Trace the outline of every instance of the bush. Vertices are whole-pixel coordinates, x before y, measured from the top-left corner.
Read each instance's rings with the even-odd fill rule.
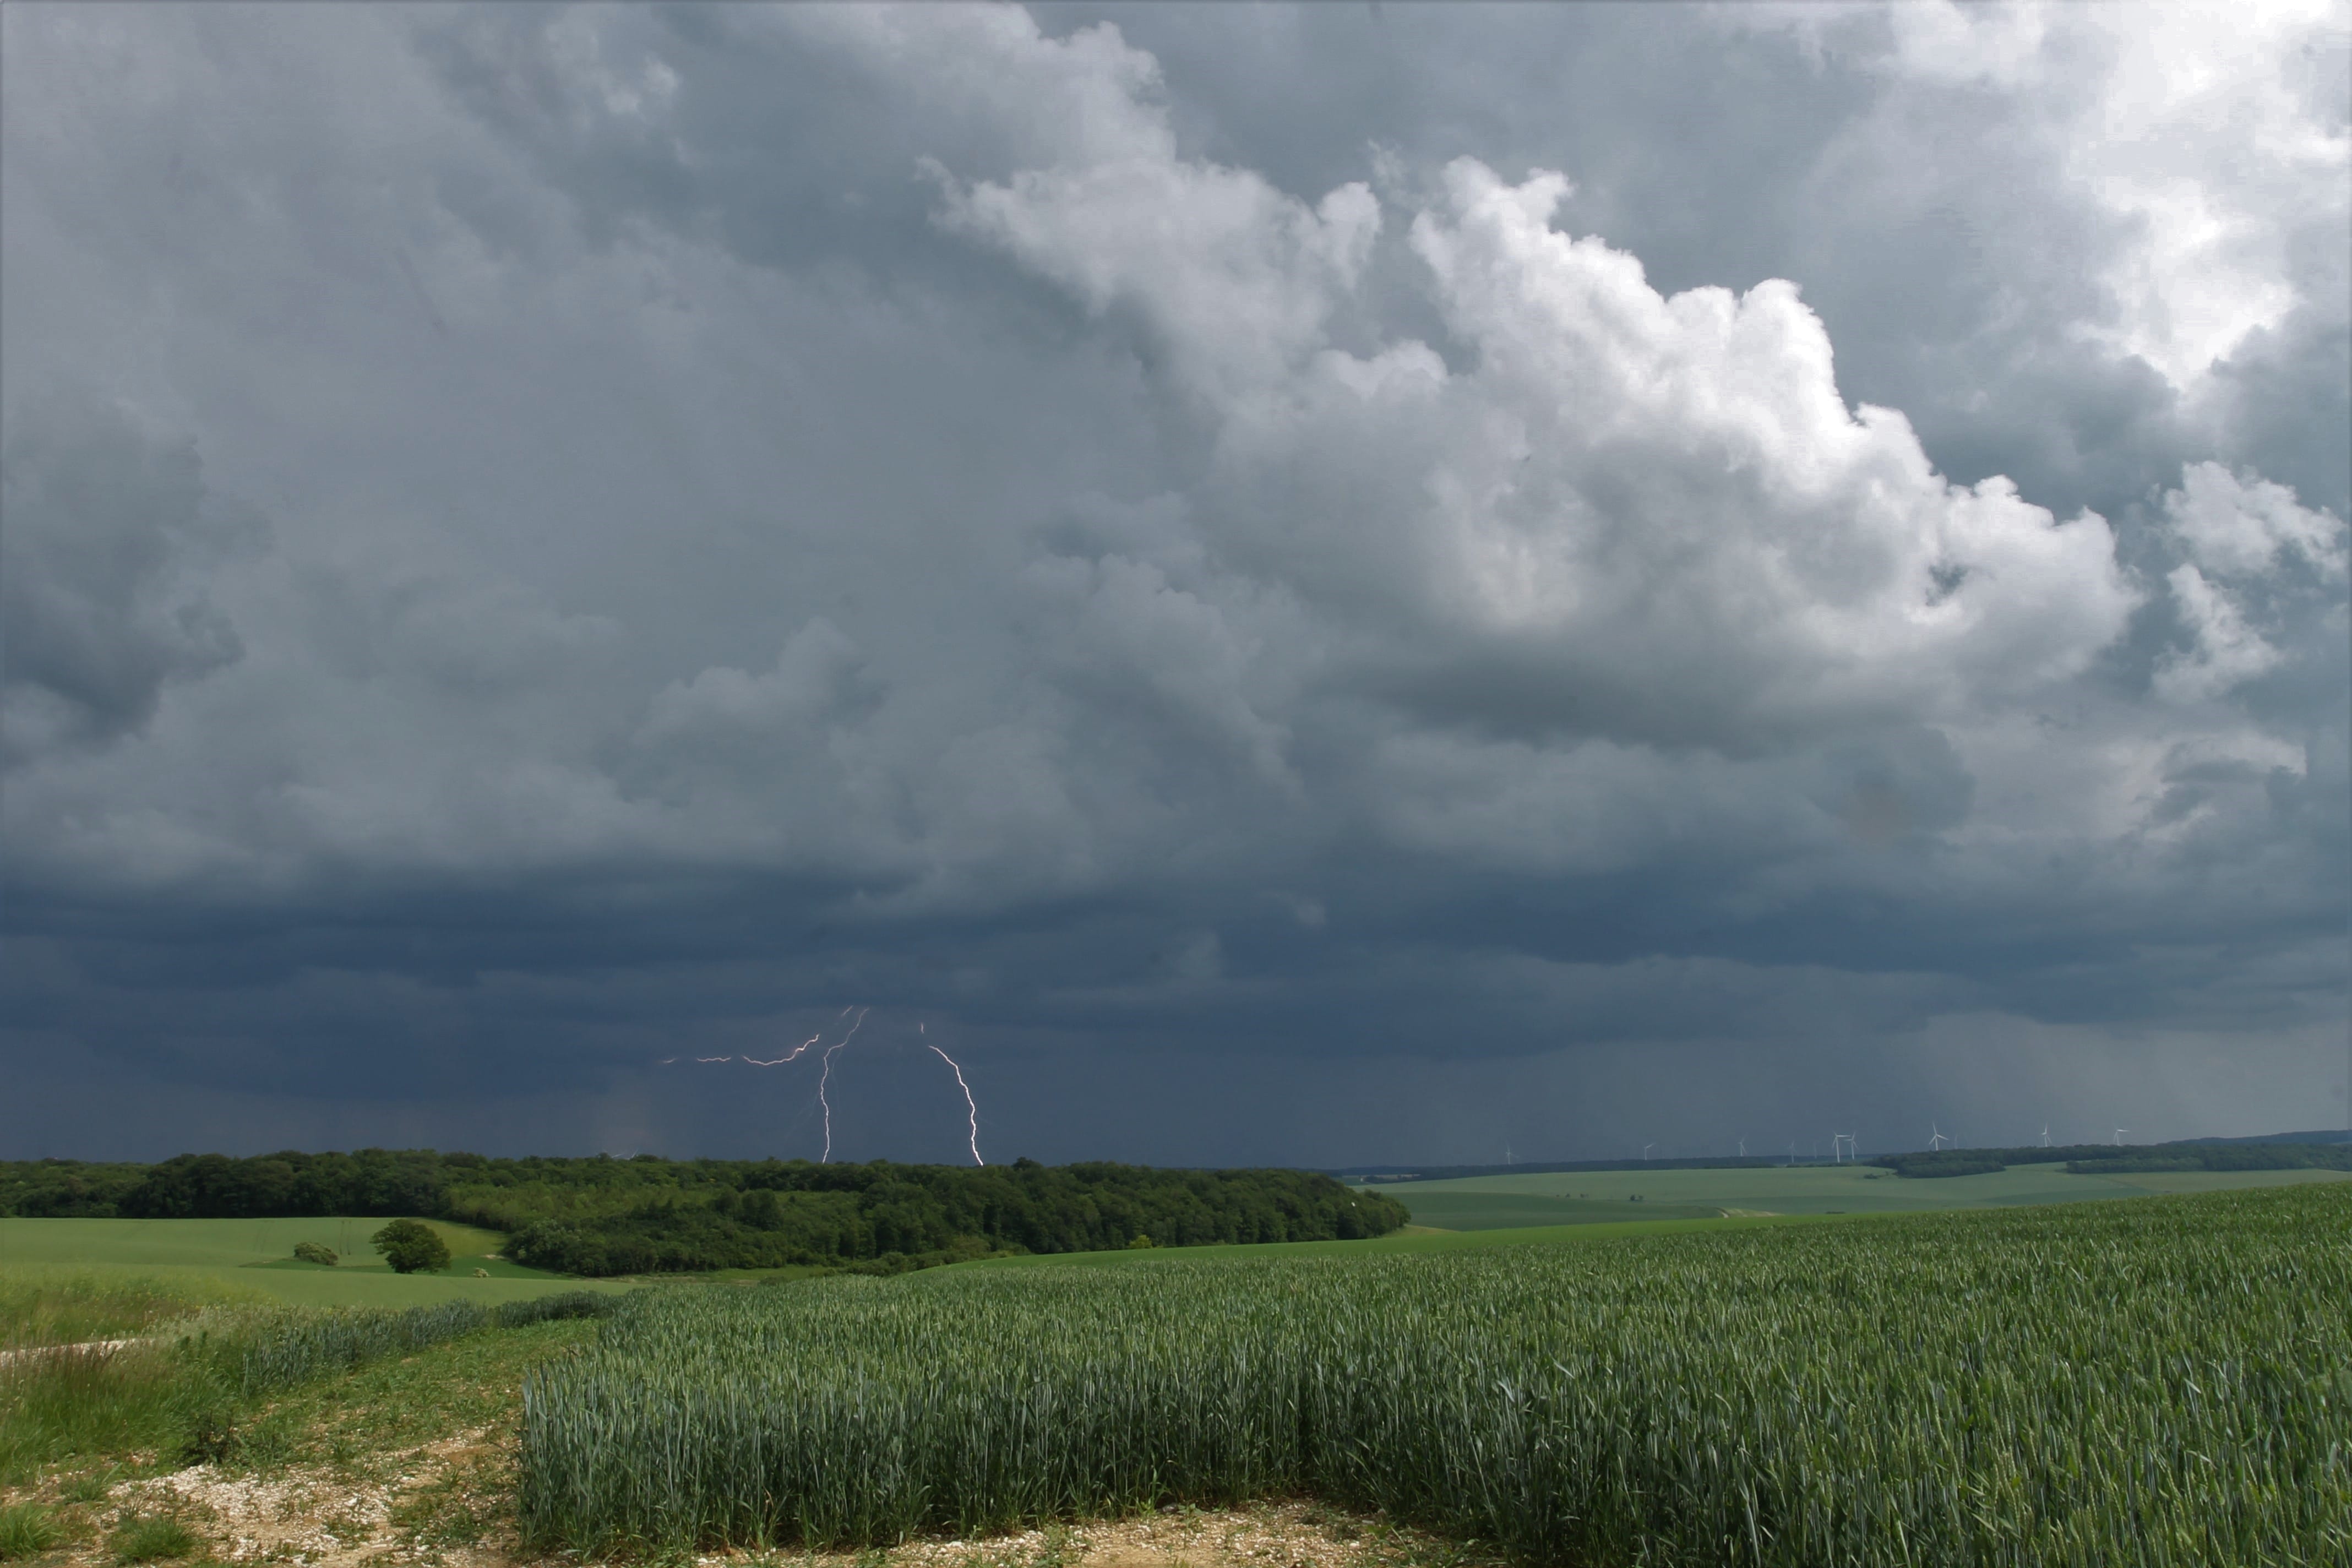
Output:
[[[188,1465],[224,1464],[236,1457],[241,1447],[235,1411],[224,1402],[211,1401],[197,1408],[190,1417],[187,1433],[181,1446],[180,1458]]]
[[[63,1535],[49,1510],[30,1502],[0,1509],[0,1562],[38,1555],[58,1546]]]
[[[326,1266],[335,1266],[339,1260],[338,1254],[332,1249],[318,1243],[306,1241],[296,1245],[293,1250],[293,1257],[299,1260]]]
[[[445,1269],[452,1260],[450,1251],[439,1234],[419,1220],[404,1218],[392,1221],[370,1237],[374,1250],[383,1255],[394,1272],[404,1274]]]

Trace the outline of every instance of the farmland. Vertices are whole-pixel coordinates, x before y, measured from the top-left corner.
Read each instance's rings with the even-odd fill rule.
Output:
[[[526,1386],[519,1506],[531,1541],[577,1551],[894,1542],[912,1531],[972,1532],[1176,1502],[1212,1506],[1304,1492],[1496,1545],[1518,1560],[1605,1563],[2151,1564],[2337,1561],[2352,1547],[2352,1205],[2333,1183],[2161,1200],[1902,1217],[1346,1258],[1160,1259],[1148,1268],[973,1268],[744,1290],[667,1289],[628,1298],[589,1355],[541,1367]]]
[[[1418,1226],[1464,1231],[1697,1216],[1727,1211],[1753,1215],[1885,1214],[2063,1203],[2188,1193],[2231,1191],[2261,1186],[2352,1181],[2352,1173],[2332,1170],[2137,1173],[2124,1174],[2074,1174],[2059,1164],[2021,1165],[1982,1174],[1930,1180],[1906,1179],[1877,1166],[1850,1163],[1789,1167],[1677,1168],[1491,1175],[1437,1181],[1384,1184],[1370,1188],[1404,1203]]]
[[[229,1297],[266,1298],[296,1305],[406,1307],[455,1299],[491,1303],[520,1300],[571,1287],[572,1282],[490,1256],[500,1250],[498,1233],[444,1222],[431,1222],[450,1247],[453,1263],[446,1274],[398,1276],[370,1250],[367,1238],[384,1223],[382,1219],[327,1216],[298,1219],[176,1219],[173,1220],[0,1218],[0,1285],[69,1276],[92,1282],[136,1280],[195,1300]],[[338,1251],[343,1260],[331,1268],[298,1262],[290,1257],[296,1244],[317,1241]],[[476,1268],[491,1278],[473,1278]]]
[[[1004,1254],[1075,1252],[1127,1247],[1253,1244],[1378,1237],[1403,1226],[1406,1211],[1381,1194],[1350,1189],[1328,1174],[1287,1168],[1186,1171],[1091,1162],[1051,1168],[1025,1159],[991,1167],[630,1157],[494,1159],[476,1154],[371,1149],[346,1153],[289,1151],[249,1158],[186,1154],[153,1165],[54,1160],[0,1162],[0,1216],[54,1219],[173,1220],[416,1216],[501,1232],[503,1256],[530,1268],[584,1276],[841,1268],[887,1274]]]
[[[492,1543],[482,1567],[560,1548],[668,1557],[686,1545],[887,1552],[893,1568],[1045,1568],[1158,1531],[1150,1563],[1236,1563],[1276,1540],[1286,1560],[1349,1568],[1478,1559],[1606,1563],[2314,1563],[2343,1557],[2352,1505],[2352,1191],[2313,1179],[2258,1191],[1953,1214],[1638,1220],[1299,1243],[1011,1258],[903,1275],[639,1288],[609,1321],[507,1321],[463,1298],[486,1288],[541,1295],[571,1282],[278,1267],[295,1240],[343,1241],[339,1221],[6,1221],[5,1286],[31,1285],[45,1315],[18,1343],[148,1331],[202,1308],[215,1337],[198,1355],[146,1349],[71,1373],[105,1398],[79,1410],[37,1398],[47,1372],[25,1363],[0,1378],[0,1502],[63,1523],[60,1568],[98,1568],[129,1523],[163,1509],[220,1556],[237,1541],[346,1528],[299,1499],[377,1497],[368,1552],[423,1563],[459,1540]],[[435,1290],[451,1305],[416,1312],[287,1310],[282,1282]],[[228,1457],[183,1470],[191,1422],[214,1410],[239,1437]],[[1899,1191],[1965,1189],[1958,1179],[1901,1182]],[[496,1238],[442,1227],[470,1250]]]

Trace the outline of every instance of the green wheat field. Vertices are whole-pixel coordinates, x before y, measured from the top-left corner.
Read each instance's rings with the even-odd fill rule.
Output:
[[[520,1508],[530,1540],[578,1552],[884,1543],[929,1531],[968,1535],[1042,1520],[1310,1493],[1547,1563],[2168,1565],[2352,1562],[2352,1207],[2339,1184],[2313,1184],[2188,1197],[1349,1258],[1181,1260],[1109,1268],[972,1268],[743,1290],[657,1289],[627,1298],[588,1353],[541,1366],[525,1384]]]

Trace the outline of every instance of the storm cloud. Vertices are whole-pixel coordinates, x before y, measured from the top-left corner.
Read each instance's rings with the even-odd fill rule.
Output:
[[[30,4],[5,12],[5,1142],[20,1154],[359,1144],[814,1154],[811,1079],[742,1065],[872,1008],[840,1070],[837,1154],[957,1158],[963,1105],[924,1042],[962,1047],[991,1156],[1328,1163],[1769,1146],[1861,1128],[1866,1146],[1914,1147],[1931,1116],[1970,1141],[2255,1131],[2342,1122],[2352,909],[2346,29],[2342,8],[1658,7],[141,7]]]

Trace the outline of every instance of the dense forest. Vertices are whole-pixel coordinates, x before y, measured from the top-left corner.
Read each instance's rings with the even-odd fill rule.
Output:
[[[971,1167],[604,1157],[502,1159],[427,1151],[364,1150],[347,1154],[184,1155],[153,1165],[48,1161],[0,1163],[0,1214],[26,1216],[219,1217],[421,1215],[478,1225],[509,1233],[506,1255],[527,1265],[587,1276],[813,1265],[895,1269],[999,1253],[1349,1238],[1383,1235],[1407,1222],[1404,1206],[1383,1195],[1353,1192],[1328,1175],[1292,1170],[1186,1171],[1100,1163]]]

